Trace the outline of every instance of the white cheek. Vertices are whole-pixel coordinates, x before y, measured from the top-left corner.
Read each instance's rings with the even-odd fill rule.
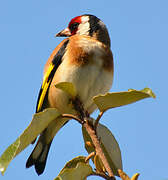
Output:
[[[82,18],[81,18],[83,23],[85,23],[89,21],[89,17],[87,16],[82,16]]]
[[[89,30],[90,26],[88,22],[84,22],[86,23],[81,23],[78,28],[77,34],[84,35],[89,35]]]

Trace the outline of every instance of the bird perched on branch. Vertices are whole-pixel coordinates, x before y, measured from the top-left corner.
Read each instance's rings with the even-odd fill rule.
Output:
[[[72,83],[75,87],[77,92],[78,97],[83,106],[84,110],[90,114],[96,109],[96,105],[94,104],[92,99],[95,95],[107,93],[111,87],[113,79],[113,57],[112,53],[110,49],[110,39],[108,31],[104,23],[100,19],[93,15],[86,14],[86,15],[77,16],[71,20],[67,28],[58,33],[55,37],[66,37],[54,50],[48,60],[45,66],[43,80],[38,99],[36,109],[37,113],[44,110],[46,108],[56,108],[62,113],[70,113],[75,114],[72,104],[69,103],[69,97],[66,93],[61,90],[56,88],[55,85],[60,82],[68,82]],[[67,119],[57,118],[55,121],[51,122],[47,128],[42,132],[33,151],[32,152],[27,161],[26,166],[28,168],[34,165],[36,171],[38,175],[42,174],[45,168],[47,158],[50,146],[53,139],[59,128],[66,123]],[[55,123],[57,123],[57,128],[54,127]]]

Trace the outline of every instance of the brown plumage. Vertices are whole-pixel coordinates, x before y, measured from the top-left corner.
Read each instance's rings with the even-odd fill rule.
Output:
[[[64,40],[56,47],[46,63],[44,70],[44,74],[43,83],[40,91],[38,100],[37,105],[36,112],[39,112],[43,110],[48,107],[53,107],[58,109],[62,113],[68,113],[77,114],[70,102],[70,97],[66,93],[59,89],[55,88],[55,84],[62,82],[71,82],[75,87],[77,91],[77,95],[82,103],[85,110],[90,114],[96,109],[96,105],[94,104],[92,99],[94,96],[108,92],[112,84],[113,78],[113,58],[112,53],[110,49],[110,40],[108,32],[105,25],[101,20],[96,17],[92,15],[83,15],[72,19],[66,29],[58,33],[57,36],[68,36],[68,38]],[[50,123],[48,127],[42,132],[34,149],[27,161],[26,166],[27,168],[34,165],[38,175],[42,174],[44,170],[50,146],[53,139],[55,135],[58,131],[69,119],[62,119],[58,118]]]

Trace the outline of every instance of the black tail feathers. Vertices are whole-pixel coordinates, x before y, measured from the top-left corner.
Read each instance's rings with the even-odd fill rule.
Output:
[[[26,163],[26,168],[28,168],[34,165],[35,167],[35,169],[38,175],[41,175],[44,171],[48,155],[49,150],[51,145],[51,141],[49,144],[44,143],[43,141],[39,140],[36,145],[34,149],[28,159]]]

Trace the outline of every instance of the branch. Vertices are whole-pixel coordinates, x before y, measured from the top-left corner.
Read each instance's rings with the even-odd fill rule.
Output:
[[[111,169],[106,157],[105,156],[100,144],[100,142],[96,134],[96,132],[93,126],[89,124],[89,118],[85,118],[85,120],[83,124],[84,129],[85,128],[89,135],[92,141],[95,148],[96,153],[102,161],[104,166],[110,177],[114,177],[112,178],[115,179],[114,176],[114,175]]]
[[[76,97],[72,102],[74,106],[74,108],[78,113],[78,118],[74,117],[72,118],[75,119],[85,128],[91,139],[95,148],[96,155],[98,155],[102,162],[109,176],[108,177],[114,180],[115,180],[115,178],[111,168],[108,162],[106,157],[105,156],[101,146],[100,143],[99,139],[96,132],[96,129],[100,119],[103,114],[103,112],[101,112],[96,120],[95,125],[94,127],[91,123],[88,122],[93,122],[89,120],[91,119],[89,116],[88,112],[84,110],[83,105],[80,100],[79,97]],[[105,173],[103,174],[107,176]]]
[[[85,162],[88,162],[94,155],[95,157],[95,152],[90,153],[87,157],[86,156]]]
[[[74,115],[70,114],[62,114],[61,117],[64,118],[68,118],[73,119],[77,121],[81,124],[83,124],[83,121],[81,119]]]
[[[103,111],[101,112],[100,112],[96,120],[95,119],[94,128],[96,132],[97,128],[97,127],[100,119],[104,113]]]

